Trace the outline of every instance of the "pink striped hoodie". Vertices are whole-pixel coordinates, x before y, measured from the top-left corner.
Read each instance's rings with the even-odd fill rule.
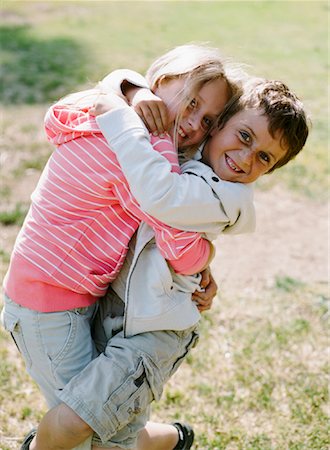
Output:
[[[147,222],[154,230],[157,244],[162,254],[178,273],[187,274],[197,273],[207,262],[210,254],[209,243],[198,234],[174,229],[144,213],[132,195],[117,160],[102,135],[94,118],[88,114],[88,108],[79,108],[58,104],[51,107],[46,115],[45,122],[47,138],[58,147],[51,156],[31,197],[31,207],[16,241],[9,268],[4,281],[5,292],[15,302],[29,308],[44,312],[58,311],[91,305],[99,297],[104,295],[108,286],[116,277],[124,261],[130,240],[141,221]],[[177,154],[170,139],[151,138],[154,149],[164,155],[172,166],[172,171],[180,172]]]

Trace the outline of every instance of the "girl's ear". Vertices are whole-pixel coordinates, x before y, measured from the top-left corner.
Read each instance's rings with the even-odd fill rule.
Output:
[[[160,76],[156,83],[156,87],[159,88],[161,84],[167,81],[166,78],[166,77],[167,76],[164,75]]]

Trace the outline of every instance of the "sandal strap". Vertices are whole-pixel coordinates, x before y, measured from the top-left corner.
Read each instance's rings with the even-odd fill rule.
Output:
[[[30,444],[35,436],[37,432],[37,429],[35,428],[31,430],[25,437],[20,448],[20,450],[29,450],[30,448]]]
[[[191,447],[193,443],[194,439],[194,432],[191,426],[180,422],[175,422],[171,424],[178,430],[179,438],[179,440],[176,446],[173,450],[189,450]]]

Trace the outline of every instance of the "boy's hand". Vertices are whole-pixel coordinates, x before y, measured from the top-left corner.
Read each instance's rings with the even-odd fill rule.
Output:
[[[98,116],[107,112],[124,106],[129,107],[125,100],[120,97],[115,93],[110,92],[106,94],[104,93],[100,93],[95,103],[91,109],[90,107],[89,113],[94,116]]]
[[[131,99],[131,104],[135,111],[139,115],[150,132],[160,134],[162,134],[168,130],[168,115],[167,108],[162,100],[154,94],[148,89],[140,88],[135,91]]]
[[[202,312],[207,310],[211,308],[213,300],[217,292],[218,287],[212,275],[209,267],[202,272],[202,279],[200,285],[204,290],[203,292],[197,291],[192,295],[192,300],[196,302],[199,311]]]

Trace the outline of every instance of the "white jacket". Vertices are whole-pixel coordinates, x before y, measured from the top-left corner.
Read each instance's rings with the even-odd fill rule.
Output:
[[[195,304],[191,299],[192,292],[200,288],[199,284],[201,279],[200,275],[192,276],[185,276],[174,273],[160,253],[153,238],[153,230],[146,224],[142,222],[138,231],[133,261],[128,274],[125,295],[124,334],[129,336],[147,331],[162,330],[183,330],[196,324],[200,318],[200,314]],[[223,229],[228,233],[236,233],[246,231],[251,231],[254,227],[254,210],[251,196],[246,201],[245,207],[233,226],[227,226]],[[215,199],[218,195],[216,188],[219,184],[210,178],[212,171],[204,170],[205,165],[194,160],[184,165],[186,170],[189,166],[190,173],[203,180],[203,182],[212,188]],[[217,199],[217,210],[222,222],[223,216],[222,202]],[[215,229],[219,229],[225,226],[223,222],[214,225]],[[209,239],[216,237],[216,233],[206,233]],[[116,291],[116,279],[112,284]],[[224,192],[222,188],[219,193],[224,197]],[[230,213],[236,208],[233,204]]]
[[[255,227],[255,215],[253,203],[253,190],[251,185],[227,182],[222,180],[206,165],[198,161],[191,160],[181,166],[183,174],[179,175],[171,172],[171,167],[167,160],[153,150],[149,140],[149,133],[137,115],[129,108],[122,108],[97,117],[97,121],[111,148],[115,153],[130,186],[132,192],[140,204],[143,210],[169,225],[184,230],[202,232],[208,239],[213,240],[222,232],[234,234],[253,231]],[[183,276],[174,273],[159,252],[153,239],[153,230],[142,223],[138,231],[134,256],[127,279],[125,299],[124,331],[126,336],[154,330],[183,330],[196,324],[200,317],[198,309],[191,299],[191,294],[199,288],[200,276]]]

